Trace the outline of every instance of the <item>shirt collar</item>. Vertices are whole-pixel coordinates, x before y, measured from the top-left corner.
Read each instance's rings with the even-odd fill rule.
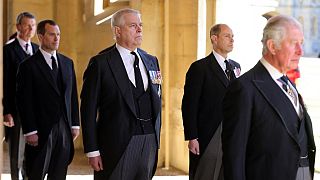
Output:
[[[132,55],[130,54],[131,52],[131,51],[123,47],[117,43],[116,42],[116,47],[121,55],[125,55],[129,54]],[[137,54],[138,54],[137,49],[137,48],[133,51]]]
[[[283,74],[281,73],[266,60],[267,59],[262,58],[260,61],[267,70],[271,76],[274,80],[277,80],[283,76]]]
[[[227,57],[226,59],[225,58],[213,50],[213,54],[215,57],[218,63],[223,70],[227,69],[226,68],[226,63],[223,61],[227,60],[228,61],[229,61]]]
[[[217,60],[224,63],[225,60],[229,61],[227,56],[227,58],[225,58],[213,50],[213,53]]]
[[[45,59],[51,59],[51,56],[55,56],[54,57],[57,61],[57,56],[56,51],[52,51],[54,52],[52,54],[47,52],[46,51],[42,49],[42,47],[39,48],[39,49],[43,55]]]
[[[18,36],[17,35],[17,39],[21,47],[23,47],[24,50],[25,48],[26,43],[29,43],[27,44],[31,45],[31,41],[30,40],[28,41],[27,42],[22,39]]]

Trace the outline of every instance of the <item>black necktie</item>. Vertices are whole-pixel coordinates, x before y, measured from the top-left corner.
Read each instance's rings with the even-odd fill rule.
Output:
[[[136,88],[140,91],[144,91],[144,87],[142,78],[139,66],[139,59],[136,53],[135,52],[131,52],[131,54],[135,56],[134,67],[135,78]]]
[[[288,85],[289,87],[288,82],[288,77],[283,75],[280,79],[281,79],[280,82],[282,82],[282,87],[287,93],[288,89]]]
[[[28,50],[29,44],[30,43],[26,43],[25,46],[25,51],[28,57],[29,56],[31,55]]]
[[[52,63],[51,61],[52,65],[51,63],[52,67],[52,70],[55,71],[56,71],[57,67],[56,60],[54,56],[51,56]]]
[[[282,83],[282,87],[288,94],[293,100],[295,105],[297,104],[297,98],[295,94],[293,89],[289,86],[288,82],[289,80],[287,76],[283,75],[280,79],[279,77],[279,81]]]
[[[233,78],[232,71],[232,67],[230,63],[228,63],[230,62],[226,60],[224,61],[226,65],[226,68],[225,72],[227,76],[228,80],[232,80],[236,78],[234,76]]]

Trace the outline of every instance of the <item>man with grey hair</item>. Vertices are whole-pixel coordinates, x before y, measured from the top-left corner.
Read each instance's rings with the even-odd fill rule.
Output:
[[[94,170],[94,178],[97,180],[151,180],[155,172],[157,161],[157,155],[159,144],[161,120],[161,76],[158,61],[156,57],[150,55],[138,48],[141,44],[142,40],[142,24],[139,11],[131,9],[121,9],[114,14],[111,20],[111,25],[116,43],[115,47],[99,55],[92,57],[86,70],[83,78],[84,82],[81,94],[81,115],[84,149],[86,154],[89,159],[89,163]]]
[[[308,180],[313,179],[314,170],[315,152],[316,149],[313,137],[311,121],[302,99],[295,86],[286,76],[286,72],[290,69],[290,63],[299,59],[303,54],[302,44],[304,39],[301,24],[295,19],[289,16],[279,15],[269,19],[264,29],[262,41],[263,47],[262,57],[258,63],[250,70],[232,83],[227,91],[223,104],[223,112],[224,116],[222,136],[223,159],[225,180],[255,180],[259,179],[278,180]]]
[[[8,140],[9,148],[11,178],[11,180],[17,180],[22,178],[18,176],[25,176],[25,170],[23,165],[25,145],[25,141],[21,130],[21,126],[20,117],[17,112],[16,103],[16,75],[18,66],[24,59],[33,54],[38,50],[38,45],[31,42],[31,38],[35,35],[36,27],[36,20],[34,15],[29,12],[22,12],[17,16],[16,25],[17,32],[15,37],[3,47],[3,111],[5,130],[5,135],[7,142]]]
[[[206,57],[191,64],[191,65],[186,75],[186,80],[184,88],[184,93],[182,103],[182,111],[185,139],[189,141],[188,145],[189,151],[189,180],[223,180],[221,137],[221,123],[223,119],[222,112],[222,102],[226,89],[231,81],[240,75],[240,65],[236,62],[228,58],[228,54],[233,50],[233,33],[227,24],[215,24],[210,31],[210,38],[213,49],[211,53]]]

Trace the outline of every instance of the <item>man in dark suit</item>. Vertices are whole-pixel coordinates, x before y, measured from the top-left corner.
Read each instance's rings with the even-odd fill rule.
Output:
[[[25,142],[22,133],[21,129],[21,125],[19,117],[17,113],[16,104],[16,76],[17,70],[19,63],[27,57],[35,53],[38,49],[38,45],[31,42],[31,38],[34,36],[36,28],[36,22],[35,18],[31,13],[27,12],[23,12],[18,15],[16,23],[17,32],[16,37],[6,44],[3,49],[3,111],[5,130],[5,137],[9,144],[10,167],[11,173],[11,179],[18,180],[21,172],[22,177],[24,174],[23,162],[24,156],[24,146]]]
[[[154,174],[157,162],[157,150],[159,146],[161,119],[161,76],[157,58],[142,51],[137,48],[141,45],[142,37],[142,24],[139,11],[131,9],[121,9],[114,14],[111,20],[111,25],[116,41],[116,47],[105,53],[92,57],[84,74],[84,81],[81,96],[81,121],[82,125],[84,149],[90,164],[94,170],[94,178],[104,180],[151,180]]]
[[[37,33],[40,44],[40,49],[32,56],[28,58],[20,64],[17,76],[17,99],[18,111],[21,118],[22,127],[26,141],[26,172],[29,180],[45,179],[46,173],[48,179],[62,180],[66,178],[68,164],[72,161],[74,152],[73,141],[79,134],[79,121],[78,100],[74,67],[72,60],[65,56],[56,52],[59,46],[60,36],[60,31],[58,26],[53,20],[44,20],[39,23],[37,27]]]
[[[292,62],[299,60],[303,53],[302,45],[303,41],[303,35],[302,28],[299,22],[293,18],[288,16],[281,15],[270,18],[264,29],[262,41],[263,45],[262,59],[250,70],[239,78],[231,83],[227,91],[223,104],[223,112],[224,116],[222,138],[224,172],[226,180],[255,180],[259,179],[274,180],[308,180],[313,179],[315,154],[316,147],[314,142],[311,121],[301,97],[294,85],[285,75],[290,68]]]
[[[221,136],[222,106],[221,103],[230,80],[231,81],[240,75],[240,65],[236,62],[227,58],[228,53],[233,50],[233,32],[226,24],[215,24],[210,31],[210,37],[213,47],[213,52],[206,57],[193,63],[190,67],[186,75],[186,79],[182,104],[182,111],[185,139],[189,141],[188,147],[190,151],[189,154],[189,179],[211,179],[215,180],[219,179],[223,179],[221,167],[222,163]]]

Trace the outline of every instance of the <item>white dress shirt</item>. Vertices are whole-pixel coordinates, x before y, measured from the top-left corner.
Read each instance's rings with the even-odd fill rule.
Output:
[[[223,61],[227,60],[229,62],[228,58],[225,58],[213,50],[213,54],[215,57],[218,63],[224,72],[227,77],[226,70],[227,66],[226,68],[226,63]]]
[[[131,82],[136,86],[135,79],[134,69],[133,65],[135,60],[135,56],[131,54],[131,51],[123,47],[118,44],[116,44],[116,47],[120,54],[121,58],[123,62],[128,76]],[[134,51],[137,55],[139,59],[139,66],[145,90],[148,88],[148,78],[146,69],[136,48]]]
[[[55,52],[54,50],[52,54],[47,52],[40,47],[39,49],[44,57],[47,64],[50,68],[52,71],[52,61],[51,56],[53,56],[55,58],[57,66],[58,69],[59,66],[57,60],[56,50]]]
[[[31,42],[30,40],[27,42],[23,40],[17,36],[18,41],[23,50],[27,53],[25,54],[33,55],[33,51],[32,47]],[[28,43],[28,51],[26,51],[26,44]]]

